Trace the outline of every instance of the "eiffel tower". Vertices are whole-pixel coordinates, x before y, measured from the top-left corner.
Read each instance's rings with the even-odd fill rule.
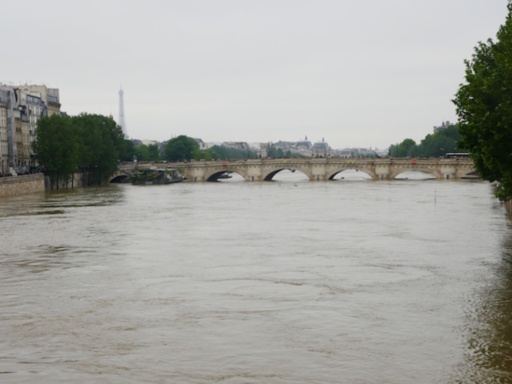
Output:
[[[126,126],[124,110],[124,93],[122,89],[123,88],[120,88],[119,93],[119,116],[118,123],[119,125],[122,129],[125,139],[129,138],[128,137]]]

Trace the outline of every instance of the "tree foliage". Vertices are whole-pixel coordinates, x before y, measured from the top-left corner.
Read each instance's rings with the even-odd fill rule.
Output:
[[[463,145],[470,151],[476,167],[484,179],[500,182],[502,188],[499,193],[499,197],[506,199],[512,197],[512,3],[509,2],[505,24],[500,27],[495,40],[489,39],[486,43],[480,42],[476,46],[471,60],[466,60],[465,83],[461,84],[453,100],[456,105]]]
[[[52,115],[51,117],[43,117],[38,122],[37,133],[37,137],[34,143],[34,150],[37,154],[39,164],[43,166],[45,173],[49,175],[52,186],[60,181],[68,182],[72,174],[77,168],[79,160],[79,150],[77,140],[76,142],[71,118],[67,116]]]
[[[183,135],[182,135],[168,141],[164,144],[163,155],[164,159],[170,161],[211,160],[244,160],[250,158],[257,158],[257,152],[246,149],[240,149],[217,145],[215,145],[207,149],[201,149],[197,143],[193,138]]]
[[[164,149],[164,156],[166,160],[171,161],[189,161],[196,158],[196,154],[200,151],[199,146],[196,141],[192,138],[183,135],[177,137],[170,140],[165,144]]]
[[[121,161],[130,162],[134,160],[134,156],[136,155],[136,150],[133,141],[125,139],[122,146],[120,155],[120,159]]]
[[[447,128],[439,130],[432,134],[428,134],[421,142],[415,152],[415,156],[422,157],[440,157],[450,152],[460,152],[464,150],[459,143],[461,137],[458,131],[457,125],[449,125]]]
[[[399,144],[391,145],[389,149],[389,155],[393,157],[405,157],[412,156],[414,155],[414,151],[416,147],[416,142],[412,139],[408,138],[404,140]]]
[[[279,147],[277,147],[272,144],[267,148],[267,156],[270,158],[284,158],[285,156],[283,149]]]
[[[151,144],[147,145],[145,144],[141,144],[134,147],[134,154],[135,158],[139,161],[159,161],[161,158],[160,152],[158,144]]]
[[[415,141],[409,138],[399,144],[391,145],[389,151],[389,155],[393,157],[439,157],[444,155],[449,152],[458,152],[463,150],[459,143],[461,139],[461,135],[459,134],[457,125],[450,125],[446,128],[438,131],[432,134],[429,134],[417,145]]]
[[[159,146],[156,144],[149,144],[148,147],[148,156],[150,161],[156,161],[160,160],[160,155]]]
[[[125,145],[122,130],[113,119],[101,115],[87,114],[82,114],[72,117],[57,115],[41,118],[38,122],[34,147],[39,164],[44,167],[45,173],[49,175],[53,186],[54,182],[61,180],[68,181],[73,173],[77,171],[87,172],[91,177],[91,181],[98,184],[104,183],[117,169],[119,159]]]
[[[235,160],[244,160],[250,158],[256,158],[257,154],[253,151],[227,147],[216,145],[203,152],[205,156],[203,158],[207,159],[211,158],[212,159]]]
[[[79,168],[83,171],[88,171],[92,177],[92,181],[97,184],[101,184],[107,181],[117,168],[120,155],[124,146],[124,136],[121,129],[113,119],[101,115],[89,114],[82,114],[72,118],[74,127],[76,131],[80,152],[80,159]]]

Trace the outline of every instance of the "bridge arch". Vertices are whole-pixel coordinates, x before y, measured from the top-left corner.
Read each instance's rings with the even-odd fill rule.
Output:
[[[310,164],[302,159],[295,159],[285,159],[278,161],[274,160],[265,165],[261,167],[261,180],[267,181],[271,181],[279,172],[287,170],[293,173],[297,172],[306,176],[310,181],[313,180],[313,175],[311,169],[311,164]]]
[[[303,176],[309,180],[310,178],[306,173],[299,169],[293,168],[284,167],[282,168],[276,169],[268,173],[263,177],[263,181],[275,181],[274,177],[283,171],[288,171],[292,173],[298,173],[303,175],[305,175]]]
[[[406,179],[415,180],[425,180],[438,179],[443,177],[437,176],[431,172],[422,171],[418,170],[414,170],[412,171],[404,171],[399,173],[395,176],[394,177],[395,180],[408,180]]]
[[[376,178],[376,175],[372,175],[372,172],[365,169],[361,169],[349,167],[345,168],[330,174],[330,175],[327,180],[331,180],[331,181],[343,179],[345,178],[344,173],[348,176],[352,176],[356,173],[358,173],[365,176],[363,176],[356,179],[360,180],[371,180]],[[336,178],[336,176],[340,176],[340,178]]]
[[[402,174],[406,174],[413,173],[417,174],[421,173],[427,176],[431,176],[431,178],[439,179],[450,178],[444,176],[440,171],[426,167],[425,168],[421,167],[404,167],[397,169],[393,170],[390,174],[390,179],[395,179]]]
[[[461,174],[461,179],[481,179],[481,176],[478,171],[469,171],[469,172]]]
[[[113,174],[110,178],[110,183],[125,183],[130,181],[131,177],[131,175],[127,172],[121,171],[119,171]]]
[[[209,182],[217,182],[221,178],[222,178],[224,174],[234,174],[232,173],[238,174],[244,178],[244,181],[247,176],[243,169],[239,167],[233,166],[219,167],[214,167],[206,170],[204,176],[204,181]],[[191,180],[194,181],[196,180]]]
[[[240,175],[238,172],[222,170],[222,171],[215,172],[206,178],[207,183],[208,182],[217,182],[224,179],[228,179],[232,178],[233,174],[239,175],[243,177],[243,175]]]

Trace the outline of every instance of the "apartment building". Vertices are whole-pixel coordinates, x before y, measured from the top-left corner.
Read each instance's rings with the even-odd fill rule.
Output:
[[[41,97],[24,92],[17,88],[18,97],[20,104],[26,107],[26,114],[28,118],[29,124],[28,131],[29,137],[30,155],[33,159],[35,156],[33,149],[33,143],[36,137],[36,133],[37,123],[39,119],[43,116],[49,116],[49,110]]]
[[[54,114],[60,114],[60,100],[59,89],[49,88],[44,85],[34,85],[8,86],[0,84],[0,172],[4,174],[27,171],[31,166],[35,165],[35,154],[33,150],[33,144],[36,137],[37,122],[43,116],[50,116]]]
[[[32,165],[31,158],[31,146],[29,132],[29,122],[28,109],[26,105],[19,105],[17,109],[14,111],[15,133],[14,137],[15,137],[17,153],[16,168],[17,171],[25,171]]]
[[[21,85],[14,87],[17,91],[23,102],[23,95],[28,95],[36,97],[42,100],[47,109],[47,115],[50,116],[54,114],[60,114],[60,106],[61,108],[60,100],[59,89],[55,88],[49,88],[45,85]]]
[[[7,100],[8,98],[8,93],[4,90],[0,88],[0,173],[4,174],[6,170],[7,166],[9,162],[8,139],[8,104]]]

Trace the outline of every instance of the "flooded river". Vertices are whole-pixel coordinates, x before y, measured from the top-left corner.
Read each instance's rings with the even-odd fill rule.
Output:
[[[0,383],[483,383],[512,382],[512,232],[504,211],[488,183],[471,181],[361,181],[307,182],[293,179],[260,183],[183,183],[165,186],[112,185],[104,188],[48,193],[0,200]]]

